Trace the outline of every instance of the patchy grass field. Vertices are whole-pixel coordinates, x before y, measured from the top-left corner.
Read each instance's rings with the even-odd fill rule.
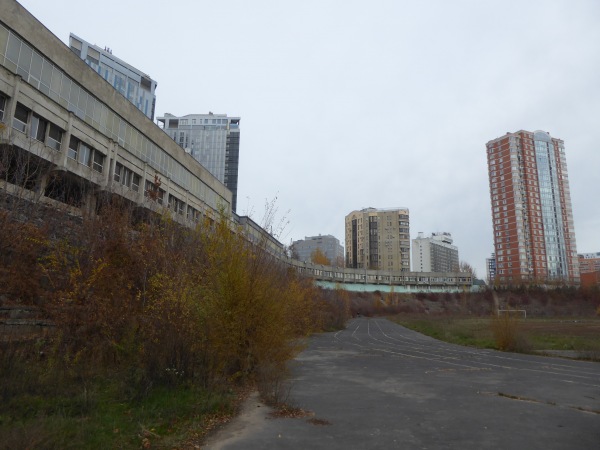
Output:
[[[575,351],[580,358],[600,360],[600,318],[591,318],[541,318],[511,319],[514,323],[514,332],[518,336],[521,343],[521,351],[533,352],[554,351]],[[438,339],[456,344],[484,348],[499,348],[494,331],[495,318],[448,316],[398,315],[389,318],[395,322],[414,330]]]
[[[206,433],[232,415],[239,400],[233,392],[218,393],[187,386],[156,387],[142,398],[134,399],[120,381],[107,378],[86,381],[49,379],[39,370],[43,367],[29,365],[22,374],[20,386],[18,379],[3,376],[2,397],[4,401],[0,403],[0,449],[33,448],[87,449],[112,448],[132,449],[147,448],[195,448],[181,443],[186,441],[200,442]],[[35,372],[36,381],[30,378],[30,372]]]

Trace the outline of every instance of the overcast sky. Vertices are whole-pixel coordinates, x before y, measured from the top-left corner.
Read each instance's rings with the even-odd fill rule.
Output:
[[[238,214],[249,214],[260,224],[265,203],[277,198],[278,219],[290,220],[279,239],[284,243],[319,234],[332,234],[344,243],[344,217],[353,210],[365,208],[409,207],[411,234],[450,231],[462,259],[476,268],[479,276],[485,278],[485,259],[494,250],[485,143],[508,132],[544,130],[565,142],[578,252],[600,252],[600,0],[446,0],[382,1],[189,0],[153,1],[24,0],[20,2],[63,42],[68,43],[69,32],[101,47],[110,47],[114,54],[158,81],[156,116],[214,112],[241,117]]]

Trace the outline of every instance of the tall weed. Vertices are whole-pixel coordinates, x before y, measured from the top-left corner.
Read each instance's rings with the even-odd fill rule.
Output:
[[[495,343],[497,349],[504,351],[527,353],[531,347],[520,328],[520,318],[515,314],[510,314],[510,310],[509,313],[492,316],[490,323]]]

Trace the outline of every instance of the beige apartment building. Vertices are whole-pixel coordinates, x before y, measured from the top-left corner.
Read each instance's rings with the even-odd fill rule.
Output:
[[[353,211],[345,217],[346,267],[410,272],[410,239],[409,212],[408,208],[396,208],[386,209],[366,208],[361,210]]]

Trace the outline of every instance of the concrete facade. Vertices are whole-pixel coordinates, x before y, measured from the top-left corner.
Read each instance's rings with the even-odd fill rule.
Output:
[[[113,55],[111,49],[101,48],[86,41],[71,33],[69,39],[69,44],[72,51],[131,102],[150,119],[154,120],[156,97],[155,92],[157,84],[150,76]]]
[[[562,140],[551,137],[548,132],[540,131],[531,132],[522,130],[515,133],[509,133],[487,143],[487,153],[496,263],[496,278],[500,284],[541,283],[557,283],[578,284],[580,279],[564,145]]]
[[[453,240],[451,234],[446,232],[434,232],[430,237],[426,237],[420,232],[417,238],[412,240],[412,268],[413,272],[459,272],[459,261],[458,248],[453,245]]]
[[[157,118],[158,123],[170,137],[190,154],[207,169],[232,192],[232,210],[237,212],[237,193],[239,158],[240,132],[240,117],[228,117],[224,114],[193,114],[177,117],[167,112],[164,116]]]
[[[321,250],[330,262],[332,266],[344,266],[344,249],[339,240],[331,235],[317,235],[319,236],[304,237],[306,239],[294,241],[292,245],[293,252],[299,261],[311,261],[311,255],[315,252],[317,248]]]
[[[6,190],[25,190],[81,211],[93,211],[99,199],[105,196],[116,195],[143,209],[162,211],[169,208],[176,221],[196,223],[203,214],[212,214],[220,208],[230,215],[232,194],[222,183],[190,156],[145,115],[94,71],[16,1],[0,0],[0,120],[3,126],[2,141],[7,144],[2,153],[4,171],[0,177]],[[13,170],[24,157],[29,161],[25,172]]]
[[[346,266],[353,268],[391,270],[410,272],[410,236],[409,213],[408,208],[397,208],[385,209],[368,208],[352,212],[346,216],[345,221]]]

